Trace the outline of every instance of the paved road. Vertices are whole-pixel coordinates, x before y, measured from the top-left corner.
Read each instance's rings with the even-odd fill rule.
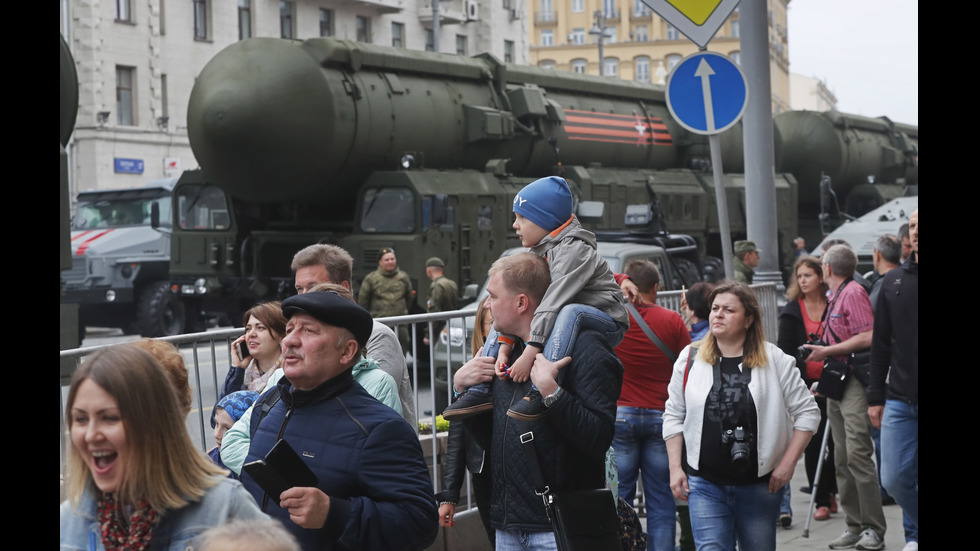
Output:
[[[810,521],[808,537],[803,536],[811,495],[800,492],[799,488],[807,485],[807,479],[803,460],[801,459],[796,468],[792,482],[791,507],[793,511],[793,524],[787,529],[777,527],[777,550],[782,551],[827,550],[830,542],[838,537],[845,528],[843,511],[833,514],[828,521]],[[885,549],[893,551],[901,551],[905,544],[904,533],[902,528],[901,509],[897,504],[884,507],[885,516],[888,528],[885,537]],[[641,521],[645,526],[645,517]]]

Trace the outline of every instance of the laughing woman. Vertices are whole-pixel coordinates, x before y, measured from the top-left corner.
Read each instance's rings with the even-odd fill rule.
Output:
[[[165,372],[149,353],[130,345],[117,345],[96,352],[80,365],[72,379],[66,409],[71,442],[66,485],[69,499],[60,506],[60,549],[65,550],[184,550],[192,539],[212,526],[238,519],[266,518],[240,483],[225,477],[226,472],[214,465],[193,446]]]
[[[671,490],[676,498],[688,501],[695,543],[699,551],[732,551],[737,539],[739,550],[775,551],[775,528],[781,499],[780,488],[791,479],[796,465],[821,418],[817,405],[799,375],[795,359],[765,340],[761,308],[753,291],[744,283],[724,281],[710,293],[709,331],[702,340],[682,351],[674,366],[663,417],[663,435],[667,445]]]

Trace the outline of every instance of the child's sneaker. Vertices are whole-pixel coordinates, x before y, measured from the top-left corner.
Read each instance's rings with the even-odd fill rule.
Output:
[[[472,391],[466,392],[455,402],[446,408],[443,414],[443,418],[448,421],[456,421],[464,419],[474,415],[492,410],[493,408],[492,394],[486,392]]]
[[[524,421],[534,421],[541,417],[547,410],[540,393],[537,389],[532,389],[526,396],[511,407],[507,412],[507,416]]]

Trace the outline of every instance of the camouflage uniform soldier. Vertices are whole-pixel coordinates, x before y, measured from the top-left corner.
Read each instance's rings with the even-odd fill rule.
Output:
[[[413,299],[413,290],[411,280],[407,273],[397,268],[397,261],[394,250],[390,248],[382,248],[379,254],[379,268],[366,276],[361,285],[358,297],[358,303],[370,312],[373,318],[392,316],[408,315]],[[398,336],[403,352],[407,352],[411,347],[408,324],[401,324],[397,330]]]
[[[734,279],[751,285],[753,280],[754,268],[758,266],[760,258],[759,253],[754,242],[750,241],[736,241],[734,245],[734,257],[733,264],[735,275]]]
[[[444,275],[444,263],[439,257],[433,257],[426,261],[426,274],[431,282],[427,304],[428,313],[458,310],[458,288],[456,283]],[[444,321],[433,322],[433,331],[435,335],[439,335],[445,325]],[[424,343],[429,344],[429,340],[427,336]]]

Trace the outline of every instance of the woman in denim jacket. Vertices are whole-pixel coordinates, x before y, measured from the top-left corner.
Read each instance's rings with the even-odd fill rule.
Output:
[[[66,407],[71,441],[66,482],[68,500],[61,505],[60,549],[65,550],[184,550],[190,541],[210,527],[237,519],[267,518],[239,482],[226,478],[226,471],[214,465],[193,446],[179,411],[175,395],[163,369],[150,354],[132,345],[118,345],[98,351],[79,367],[72,380]]]

